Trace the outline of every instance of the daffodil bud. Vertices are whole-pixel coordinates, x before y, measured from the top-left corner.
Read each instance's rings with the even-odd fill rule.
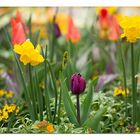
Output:
[[[86,83],[85,79],[80,75],[82,74],[73,74],[70,81],[70,87],[73,94],[78,95],[76,94],[81,94],[83,91],[84,93],[84,91],[86,87]]]

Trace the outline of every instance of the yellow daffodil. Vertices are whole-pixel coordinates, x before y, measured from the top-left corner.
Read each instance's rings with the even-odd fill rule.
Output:
[[[114,96],[118,96],[123,95],[121,96],[126,96],[126,91],[128,95],[129,91],[127,88],[125,93],[125,89],[121,87],[116,87],[114,90]]]
[[[128,42],[132,42],[131,43],[138,41],[136,40],[140,38],[140,16],[138,15],[134,15],[129,17],[127,16],[126,16],[120,19],[120,25],[123,30],[123,35],[122,33],[121,38],[126,38]]]
[[[29,63],[33,66],[35,66],[43,62],[44,60],[44,59],[40,54],[40,45],[37,45],[37,46],[35,49],[32,43],[28,40],[27,40],[21,45],[14,45],[14,51],[18,54],[20,55],[20,61],[24,63],[24,65],[28,64]]]

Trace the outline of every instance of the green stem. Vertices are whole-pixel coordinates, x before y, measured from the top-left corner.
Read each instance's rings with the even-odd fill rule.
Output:
[[[125,101],[126,115],[127,116],[128,115],[128,111],[127,107],[128,99],[127,88],[127,84],[126,73],[125,64],[122,52],[122,48],[121,47],[123,46],[119,45],[121,46],[117,46],[115,47],[119,47],[120,52],[120,56],[122,64],[123,74],[123,76],[124,80],[123,78],[124,83],[125,93],[126,94]]]
[[[36,102],[35,97],[33,84],[32,73],[32,67],[29,63],[29,71],[30,85],[31,90],[30,94],[33,106],[35,117],[35,119],[38,119],[37,112]]]
[[[60,89],[59,104],[58,109],[58,115],[57,124],[61,123],[60,122],[60,114],[61,108],[61,104],[62,94],[61,96],[62,92],[61,94],[62,90]]]
[[[50,48],[51,46],[50,55],[50,62],[54,61],[53,60],[54,55],[55,43],[56,39],[55,32],[55,22],[58,10],[58,7],[56,10],[55,16],[53,17],[53,21],[51,27],[52,31],[51,29],[52,32],[51,37],[51,41],[50,44],[51,42]]]
[[[43,119],[43,97],[41,92],[39,88],[39,83],[38,76],[36,72],[36,69],[35,72],[35,79],[36,85],[35,85],[37,97],[38,106],[40,118],[40,121],[44,120]]]
[[[46,113],[48,117],[48,118],[50,121],[51,123],[52,121],[51,112],[50,101],[48,93],[47,89],[48,90],[47,86],[48,88],[47,84],[48,86],[47,79],[47,47],[46,45],[45,56],[44,54],[45,59],[44,63],[45,71],[44,77],[45,75],[44,84],[45,84],[44,91],[44,95],[45,93],[44,97],[45,95],[46,109]]]
[[[54,76],[54,74],[50,65],[49,60],[48,62],[46,59],[48,66],[51,76],[54,88],[55,96],[55,108],[54,113],[53,124],[55,121],[57,110],[57,105],[58,95],[57,91],[56,80]]]
[[[32,43],[32,22],[31,24],[32,19],[32,15],[30,15],[28,26],[29,26],[29,38]]]
[[[134,57],[134,50],[133,43],[131,43],[131,70],[132,74],[131,72],[132,80],[132,97],[133,111],[133,125],[135,125],[136,121],[136,116],[137,108],[135,107],[137,107],[136,92],[136,87],[135,72]]]
[[[79,94],[76,95],[77,103],[77,120],[80,125],[80,107]]]

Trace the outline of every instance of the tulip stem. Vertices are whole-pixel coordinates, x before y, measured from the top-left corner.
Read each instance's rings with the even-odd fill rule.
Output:
[[[77,101],[77,120],[80,125],[80,107],[79,94],[76,95]]]
[[[136,87],[135,72],[134,57],[134,52],[133,43],[131,43],[131,69],[132,83],[132,95],[133,99],[132,97],[133,111],[133,125],[135,125],[136,121],[136,115],[137,110],[136,106],[137,108],[136,95]]]

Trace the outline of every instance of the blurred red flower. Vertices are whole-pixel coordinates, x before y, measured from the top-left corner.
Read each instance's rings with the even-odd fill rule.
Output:
[[[109,40],[116,41],[118,40],[121,34],[121,30],[118,22],[115,16],[112,16],[111,21],[110,29],[109,34]]]
[[[101,29],[105,29],[109,28],[110,24],[111,24],[110,17],[108,10],[104,8],[102,8],[99,13],[99,28]]]
[[[121,32],[121,30],[115,15],[110,15],[108,10],[106,8],[102,8],[99,12],[99,21],[98,19],[99,31],[100,37],[103,39],[108,39],[112,41],[117,41],[120,36]]]
[[[16,18],[11,17],[13,18],[11,18],[11,23],[12,37],[12,42],[13,46],[15,44],[22,44],[26,39],[25,30],[24,29],[24,25],[21,14],[19,11],[17,11],[16,16]]]
[[[74,24],[72,17],[69,18],[68,31],[66,37],[67,42],[68,41],[71,41],[72,43],[76,43],[80,40],[81,36],[79,31],[78,30],[78,29]]]

